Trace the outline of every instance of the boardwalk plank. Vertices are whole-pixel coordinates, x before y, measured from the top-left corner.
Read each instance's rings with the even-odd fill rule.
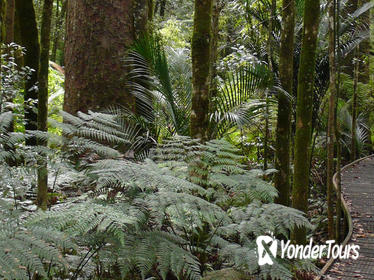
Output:
[[[342,174],[342,189],[345,199],[351,206],[350,210],[354,223],[354,233],[350,242],[352,244],[356,244],[360,246],[360,257],[356,260],[345,260],[337,261],[330,269],[324,279],[332,279],[351,280],[353,279],[374,280],[374,192],[374,158],[369,158],[351,167]]]

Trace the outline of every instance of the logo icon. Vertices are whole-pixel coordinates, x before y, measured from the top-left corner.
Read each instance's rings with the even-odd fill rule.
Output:
[[[280,246],[279,257],[283,259],[285,258],[290,259],[315,259],[322,258],[323,254],[327,254],[328,259],[331,257],[335,259],[351,259],[355,260],[358,259],[360,246],[359,245],[349,244],[345,246],[337,244],[333,245],[335,240],[327,240],[324,245],[313,245],[313,239],[311,238],[308,245],[292,244],[290,240],[286,242],[283,240],[280,241]],[[260,236],[256,238],[258,261],[258,265],[262,266],[266,264],[270,265],[274,264],[273,260],[277,257],[278,244],[278,240],[274,237],[273,233],[269,233],[269,235]]]
[[[259,266],[262,266],[266,264],[273,265],[273,261],[270,255],[269,254],[269,250],[272,255],[273,259],[274,258],[276,257],[277,249],[277,241],[274,237],[268,236],[260,236],[256,239],[258,258],[258,262]],[[264,243],[268,249],[268,250],[265,248]],[[270,244],[270,246],[266,245]]]

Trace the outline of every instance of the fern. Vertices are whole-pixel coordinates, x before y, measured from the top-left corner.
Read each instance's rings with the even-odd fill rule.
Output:
[[[201,278],[200,273],[200,265],[197,258],[187,251],[181,248],[181,246],[186,244],[185,240],[164,232],[144,232],[138,236],[134,236],[126,242],[126,245],[119,251],[119,262],[123,276],[125,276],[134,268],[138,269],[144,279],[152,270],[154,266],[158,264],[158,272],[163,280],[166,280],[169,272],[172,271],[177,276],[184,276],[188,279],[197,280]]]
[[[117,158],[121,157],[136,158],[143,158],[147,155],[147,151],[154,145],[154,141],[142,128],[137,122],[132,119],[133,115],[124,109],[111,109],[109,113],[95,113],[90,111],[87,115],[79,111],[78,116],[74,116],[65,112],[61,112],[66,123],[60,123],[52,119],[50,120],[50,124],[62,130],[67,154],[74,154],[79,158],[95,157],[95,153],[100,158]]]
[[[48,276],[47,268],[51,263],[52,269],[62,275],[68,269],[73,275],[73,279],[94,277],[114,279],[119,272],[124,279],[150,278],[167,279],[172,275],[177,278],[190,280],[200,279],[202,274],[211,267],[223,268],[229,266],[253,275],[285,279],[292,274],[293,263],[280,262],[271,269],[258,267],[255,252],[255,238],[269,231],[287,237],[294,226],[311,227],[301,212],[272,203],[276,194],[274,187],[259,178],[242,164],[243,159],[236,147],[223,140],[215,140],[202,144],[188,137],[178,137],[167,140],[151,152],[152,158],[137,162],[124,159],[122,147],[132,141],[113,117],[99,114],[89,113],[76,117],[68,115],[64,137],[68,143],[68,150],[82,156],[86,152],[86,167],[84,172],[78,172],[77,183],[88,187],[91,191],[76,201],[67,203],[60,209],[34,214],[21,221],[4,223],[1,227],[0,240],[12,239],[12,253],[5,242],[0,241],[0,251],[11,259],[4,264],[9,272],[20,261],[25,269],[17,272],[16,279],[24,279],[30,273],[37,273],[42,276]],[[31,249],[20,252],[21,245]],[[35,149],[29,152],[49,152]],[[8,273],[4,278],[14,279]]]
[[[194,183],[205,187],[212,195],[210,199],[220,201],[220,205],[230,204],[245,205],[256,199],[269,202],[273,201],[277,194],[276,189],[264,181],[259,179],[253,172],[246,170],[244,165],[240,164],[243,158],[236,147],[224,140],[213,140],[208,142],[203,146],[196,141],[187,137],[178,137],[167,141],[152,152],[152,158],[162,166],[166,167],[173,171],[178,176],[187,179]],[[232,196],[239,198],[233,201]]]
[[[47,277],[48,271],[52,266],[61,270],[67,270],[67,263],[63,256],[62,251],[75,248],[69,237],[60,231],[45,227],[32,226],[24,222],[20,217],[18,212],[10,210],[13,209],[3,201],[0,205],[0,217],[1,221],[0,228],[0,276],[5,279],[29,279],[31,275],[37,275]]]

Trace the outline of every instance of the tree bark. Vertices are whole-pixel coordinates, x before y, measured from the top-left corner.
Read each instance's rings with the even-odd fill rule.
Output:
[[[335,0],[330,2],[329,13],[329,56],[330,78],[330,91],[329,102],[328,121],[327,144],[327,194],[328,216],[328,235],[330,240],[334,239],[334,224],[333,197],[333,181],[334,167],[335,145],[336,142],[335,137],[335,120],[336,94],[337,90],[336,73],[336,55],[335,57],[336,49],[336,15],[335,11],[336,9],[336,5]]]
[[[6,29],[5,42],[8,44],[12,42],[14,42],[14,32],[15,26],[14,28],[15,16],[15,0],[7,0],[6,22]]]
[[[272,0],[271,3],[271,10],[269,16],[268,39],[267,43],[268,61],[268,67],[271,73],[272,71],[273,73],[273,35],[274,23],[276,15],[276,0]],[[265,99],[266,97],[265,116],[265,123],[264,146],[264,164],[263,169],[266,170],[268,169],[269,145],[270,131],[269,132],[270,127],[269,114],[270,116],[269,103],[269,96],[270,92],[266,90]]]
[[[353,161],[357,158],[356,151],[356,140],[357,118],[357,112],[358,100],[357,102],[358,96],[358,92],[359,70],[359,64],[360,66],[359,57],[359,47],[356,47],[354,59],[353,65],[354,63],[353,82],[353,86],[352,107],[352,112],[351,133],[351,161]]]
[[[77,0],[68,2],[67,13],[67,23],[65,53],[66,77],[65,84],[66,86],[64,108],[68,113],[75,114],[79,111],[86,112],[90,110],[98,111],[113,105],[121,105],[134,110],[135,100],[126,87],[126,75],[128,69],[122,60],[139,34],[146,30],[148,13],[147,0],[137,1],[133,0],[89,1]]]
[[[304,9],[304,21],[302,45],[300,63],[298,77],[298,83],[296,115],[295,155],[294,164],[294,183],[292,195],[292,203],[293,207],[306,213],[308,209],[309,177],[309,166],[310,148],[312,125],[313,97],[314,78],[315,74],[316,52],[319,23],[320,5],[320,0],[305,0]],[[297,243],[302,244],[306,242],[306,229],[301,227],[295,227],[293,234],[293,240]]]
[[[53,0],[44,0],[41,28],[41,51],[40,60],[39,81],[38,104],[38,130],[46,132],[48,131],[47,125],[48,111],[48,81],[49,61],[50,39],[53,4]],[[40,161],[38,169],[38,181],[37,204],[41,209],[46,210],[48,201],[48,179],[47,158]],[[47,146],[48,142],[38,139],[38,144],[40,145]]]
[[[15,0],[7,0],[6,14],[5,23],[5,44],[9,44],[15,41],[14,35],[15,31]],[[7,129],[7,131],[12,132],[14,131],[14,120],[12,120]],[[14,150],[16,148],[12,145],[10,143],[8,147],[10,150]],[[8,160],[8,165],[13,165],[15,162],[12,160]],[[7,47],[5,51],[9,54],[11,54],[11,50]],[[13,102],[12,98],[11,98],[5,101],[9,102]],[[6,110],[12,111],[11,107]]]
[[[218,49],[219,33],[219,19],[223,4],[219,2],[221,2],[221,0],[212,0],[214,1],[213,5],[212,16],[212,29],[211,50],[211,54],[210,52],[211,58],[210,57],[211,63],[211,71],[210,90],[210,94],[212,98],[216,96],[217,96],[217,91],[218,91],[216,82],[217,70]]]
[[[6,23],[5,25],[6,19],[6,9],[7,5],[6,4],[6,0],[0,0],[0,42],[4,42],[5,41],[6,29]]]
[[[211,47],[212,8],[213,0],[195,0],[194,28],[192,42],[192,67],[193,93],[192,102],[191,125],[191,137],[200,139],[205,142],[209,137],[209,125],[210,93]]]
[[[374,97],[374,9],[370,9],[370,36],[369,63],[369,74],[370,92],[370,96],[373,97]]]
[[[66,10],[68,1],[66,0],[62,3],[61,9],[57,18],[56,19],[57,22],[54,37],[54,39],[52,51],[51,60],[58,63],[58,64],[63,65],[64,61],[63,56],[59,57],[59,60],[57,57],[57,52],[60,48],[61,44],[61,32],[63,29],[63,25],[66,15]]]
[[[25,84],[24,101],[25,99],[25,126],[26,130],[37,130],[37,113],[35,112],[38,95],[37,87],[39,66],[40,49],[38,37],[38,32],[34,8],[32,0],[16,0],[16,5],[17,15],[19,18],[19,25],[22,44],[26,49],[26,53],[24,56],[24,65],[29,67],[34,70]],[[27,145],[36,145],[36,140],[34,137],[27,140]]]
[[[53,40],[52,51],[50,59],[54,62],[56,62],[58,45],[59,43],[59,39],[60,31],[62,23],[63,14],[62,12],[64,4],[63,5],[60,9],[60,5],[61,1],[59,0],[58,0],[56,5],[55,24],[53,35]],[[67,1],[63,2],[66,3],[66,2]]]
[[[337,191],[336,196],[337,194],[336,209],[336,222],[335,227],[336,239],[339,243],[340,239],[342,209],[341,206],[342,205],[341,198],[342,193],[341,192],[341,161],[342,159],[340,137],[341,139],[340,133],[340,129],[338,120],[337,116],[339,99],[340,97],[341,70],[341,57],[340,52],[336,52],[336,67],[337,77],[336,90],[335,113],[335,122],[334,126],[335,130],[335,136],[337,155],[336,154],[337,159],[336,163],[337,183]],[[340,41],[340,36],[338,35],[340,32],[340,17],[341,19],[340,10],[340,0],[336,0],[337,9],[336,10],[336,49],[339,50],[341,46]],[[343,226],[346,220],[347,219],[343,219]]]
[[[212,37],[211,42],[210,63],[211,67],[210,72],[210,100],[214,100],[214,99],[218,94],[218,89],[217,76],[218,74],[217,65],[219,53],[218,47],[219,43],[219,34],[220,28],[219,23],[220,19],[220,15],[225,4],[222,0],[213,0],[212,19]],[[210,101],[210,112],[214,111],[214,103]],[[210,140],[214,136],[214,132],[210,129],[209,136]]]
[[[275,202],[288,206],[290,205],[290,150],[291,118],[292,106],[288,97],[281,93],[278,96],[278,106],[277,127],[276,132],[277,136],[276,143],[276,151],[275,166],[278,171],[275,178],[275,185],[279,193],[279,195]],[[292,95],[293,91],[294,70],[293,66],[294,38],[295,16],[295,0],[283,0],[282,9],[282,28],[279,69],[280,80],[282,87],[288,94]]]

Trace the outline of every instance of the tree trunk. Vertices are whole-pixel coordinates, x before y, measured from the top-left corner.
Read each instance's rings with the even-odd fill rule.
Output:
[[[359,61],[359,81],[366,84],[369,83],[370,79],[370,63],[367,63],[365,60],[368,55],[370,51],[370,39],[365,39],[361,43],[360,42],[358,55],[360,60]],[[359,17],[355,24],[358,25],[358,26],[364,24],[369,27],[370,27],[370,15],[372,8]],[[357,2],[358,8],[362,7],[363,5],[368,3],[373,0],[356,0]]]
[[[309,178],[309,166],[310,148],[312,124],[313,98],[313,94],[315,67],[317,41],[319,24],[320,0],[305,0],[304,11],[304,21],[302,45],[300,63],[298,77],[298,86],[296,114],[295,156],[294,163],[294,181],[292,202],[293,207],[306,213],[308,208]],[[302,244],[306,242],[306,228],[296,227],[293,233],[293,240],[297,243]]]
[[[39,81],[38,104],[38,130],[47,132],[48,102],[48,82],[49,60],[50,39],[53,4],[53,0],[44,0],[41,28],[41,51],[40,60]],[[41,209],[46,210],[48,201],[48,179],[47,158],[40,161],[38,169],[38,183],[37,204]],[[38,139],[38,144],[41,145],[46,146],[47,142]]]
[[[7,0],[7,4],[6,21],[6,31],[5,42],[8,44],[12,42],[14,42],[14,34],[15,10],[15,0]]]
[[[330,240],[334,239],[334,222],[333,199],[332,201],[333,193],[333,184],[335,145],[336,142],[335,137],[335,119],[336,93],[337,89],[336,76],[336,59],[335,55],[336,49],[336,14],[335,16],[336,4],[334,0],[330,3],[329,12],[329,56],[330,78],[330,88],[328,121],[327,144],[327,194],[328,216],[328,235]]]
[[[32,0],[16,0],[16,5],[17,15],[19,18],[19,25],[22,44],[26,49],[26,53],[24,56],[24,66],[27,66],[34,70],[29,78],[26,82],[24,95],[25,105],[25,126],[26,130],[37,130],[37,113],[35,112],[38,95],[38,92],[36,87],[38,80],[40,50],[38,36],[38,32],[34,8]],[[36,145],[36,138],[30,138],[27,142],[28,145]]]
[[[15,41],[14,35],[15,29],[15,0],[8,0],[7,3],[6,11],[5,26],[5,44],[9,44]],[[8,132],[13,132],[14,130],[14,118],[9,124],[8,128],[7,129]],[[6,148],[14,151],[15,149],[14,145],[8,144],[10,145]],[[14,160],[9,159],[8,161],[8,165],[13,165],[15,164]],[[5,51],[10,55],[11,53],[10,48],[6,48]],[[4,101],[11,102],[14,101],[12,100],[14,99],[10,98]],[[8,112],[13,110],[11,108],[7,108]],[[1,64],[0,67],[1,69]]]
[[[211,50],[211,59],[210,57],[211,63],[211,74],[210,89],[210,93],[211,97],[213,97],[217,96],[217,90],[218,92],[216,80],[217,72],[218,47],[219,35],[219,21],[220,15],[222,8],[221,0],[212,0],[214,1],[213,5],[212,20],[212,29]]]
[[[271,3],[271,9],[269,17],[268,40],[267,44],[268,44],[267,48],[268,54],[268,65],[270,72],[273,72],[273,35],[274,23],[276,15],[276,0],[272,0]],[[265,117],[265,124],[264,147],[264,170],[268,169],[269,146],[270,130],[269,132],[270,127],[270,123],[269,119],[270,117],[269,102],[269,91],[266,91],[266,97],[265,95],[266,100]]]
[[[195,0],[194,28],[192,42],[192,55],[193,95],[192,102],[191,125],[191,137],[201,139],[203,142],[209,138],[209,122],[210,86],[211,54],[211,38],[212,16],[212,8],[213,0]]]
[[[66,12],[68,0],[66,0],[62,2],[61,10],[59,13],[59,17],[55,20],[57,20],[55,33],[54,36],[54,40],[53,44],[51,60],[58,63],[58,64],[63,65],[64,63],[64,58],[63,51],[62,49],[62,54],[58,58],[57,54],[57,50],[61,50],[61,33],[63,30],[63,26],[66,16]]]
[[[341,71],[341,59],[340,52],[337,52],[336,59],[337,82],[336,87],[335,115],[335,125],[334,123],[337,154],[336,170],[337,176],[337,191],[336,196],[337,194],[336,209],[336,222],[335,226],[336,239],[339,243],[340,240],[341,222],[341,212],[342,214],[341,205],[342,205],[341,200],[341,160],[342,154],[341,156],[340,130],[337,115],[338,106],[340,95]],[[340,36],[338,35],[340,32],[340,0],[336,0],[337,9],[336,10],[336,49],[339,50],[341,46],[340,43]],[[343,226],[346,220],[347,219],[343,219]]]
[[[275,178],[275,185],[279,193],[279,195],[275,202],[288,206],[290,205],[290,150],[291,116],[292,106],[288,97],[281,93],[278,94],[278,107],[277,126],[276,133],[277,137],[276,142],[276,151],[275,166],[278,171]],[[282,12],[282,28],[279,69],[280,81],[283,89],[291,96],[293,92],[294,69],[293,66],[294,38],[295,16],[295,0],[283,0]]]
[[[356,151],[356,140],[357,118],[357,107],[358,91],[359,69],[359,47],[357,47],[355,51],[354,62],[354,68],[353,87],[352,108],[352,113],[351,134],[351,161],[353,161],[357,158]]]
[[[6,8],[4,0],[0,0],[0,113],[2,113],[2,98],[3,98],[1,93],[2,89],[2,82],[1,84],[2,76],[2,58],[1,60],[2,52],[2,47],[1,45],[3,37],[2,35],[4,28]]]
[[[59,39],[61,27],[64,15],[63,14],[63,8],[66,7],[66,1],[64,1],[63,5],[60,10],[60,0],[58,0],[57,3],[56,8],[55,21],[55,25],[53,35],[53,40],[52,51],[50,59],[54,62],[56,62],[58,45],[59,45]]]
[[[165,14],[166,6],[166,0],[159,0],[160,2],[160,17],[163,18],[164,18]]]
[[[4,42],[5,41],[6,29],[6,23],[5,25],[6,19],[6,0],[0,0],[0,42]]]
[[[65,53],[66,77],[65,84],[66,86],[64,108],[68,113],[75,114],[79,111],[86,112],[90,110],[98,111],[113,105],[121,105],[134,110],[135,100],[126,87],[126,74],[128,70],[123,60],[127,52],[136,39],[136,35],[146,31],[148,13],[147,0],[137,1],[133,0],[89,1],[76,0],[78,1],[68,1],[68,7]]]
[[[213,100],[218,94],[218,88],[217,77],[218,73],[217,68],[218,58],[219,30],[219,25],[220,15],[223,8],[225,4],[222,0],[213,0],[212,19],[212,36],[211,41],[210,64],[211,65],[210,72],[210,100]],[[210,101],[210,112],[214,111],[214,103]],[[214,137],[214,133],[211,129],[209,133],[209,138]]]
[[[370,96],[373,97],[374,97],[374,8],[370,9],[370,45],[369,62],[369,66],[370,92]]]

